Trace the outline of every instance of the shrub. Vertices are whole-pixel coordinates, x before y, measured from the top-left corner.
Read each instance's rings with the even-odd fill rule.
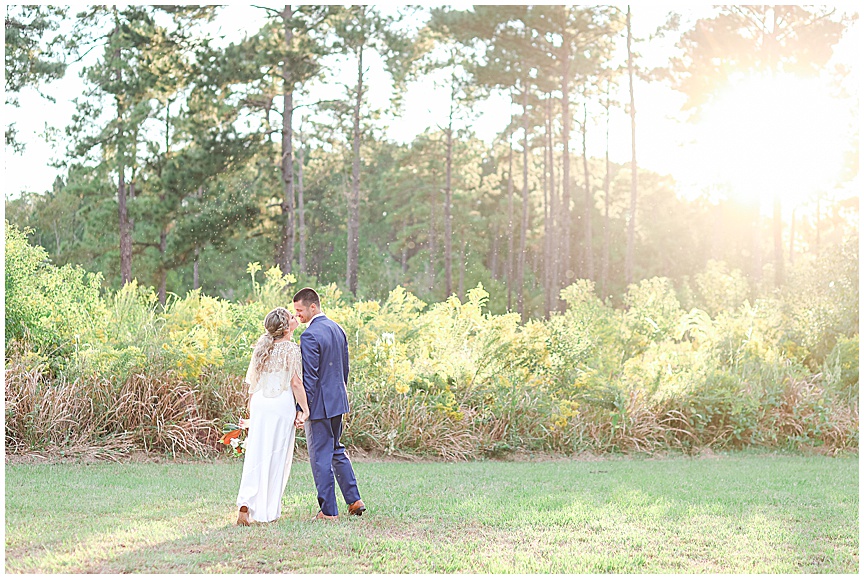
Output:
[[[621,326],[615,318],[614,311],[604,306],[594,292],[594,283],[588,280],[580,280],[561,291],[561,297],[567,302],[567,309],[561,315],[553,315],[547,325],[549,333],[550,373],[563,379],[562,387],[566,389],[587,372],[605,369],[604,358],[617,357],[614,352],[609,352],[610,347],[616,340],[616,334],[620,332]]]
[[[345,301],[335,284],[320,289],[323,308],[347,332],[351,357],[349,392],[351,408],[344,442],[370,450],[405,456],[424,455],[455,459],[502,456],[514,450],[563,452],[652,452],[669,449],[765,447],[814,448],[828,453],[858,446],[858,354],[857,309],[849,297],[858,284],[847,277],[858,270],[841,255],[847,273],[837,279],[842,291],[792,299],[783,293],[734,305],[714,300],[715,316],[696,308],[684,313],[669,281],[659,277],[631,285],[622,311],[598,300],[592,281],[580,280],[560,292],[568,307],[548,320],[521,323],[518,314],[493,315],[488,309],[489,294],[481,284],[469,291],[464,302],[455,297],[429,306],[399,286],[385,300]],[[229,302],[194,291],[160,305],[153,290],[133,282],[100,298],[97,276],[86,277],[80,269],[52,267],[40,248],[29,247],[19,231],[7,227],[7,296],[6,449],[13,453],[42,448],[109,457],[136,448],[172,453],[215,454],[219,426],[245,412],[246,396],[242,381],[265,314],[275,306],[291,307],[295,279],[272,267],[259,279],[260,265],[250,263],[251,297],[243,302]],[[805,321],[816,323],[820,335],[800,342]],[[714,263],[710,276],[731,275]],[[807,318],[810,306],[823,313]]]
[[[694,280],[697,292],[696,298],[698,305],[713,317],[725,310],[733,310],[743,304],[749,297],[750,289],[746,279],[742,272],[737,269],[730,270],[724,261],[709,260],[704,270],[694,276]]]
[[[637,353],[646,347],[649,342],[657,342],[670,337],[678,325],[683,312],[671,282],[666,278],[654,277],[630,286],[625,297],[626,312],[624,317],[627,334],[627,354]]]
[[[59,268],[48,263],[46,251],[28,244],[25,233],[5,222],[5,327],[7,347],[14,346],[14,341],[23,341],[38,352],[46,355],[54,368],[62,368],[64,360],[72,354],[84,335],[103,324],[108,313],[99,295],[101,275],[87,273],[81,267],[64,266]]]
[[[850,337],[840,336],[837,342],[823,365],[822,376],[827,390],[834,395],[849,403],[857,402],[859,395],[859,335]]]
[[[791,271],[779,305],[788,320],[784,325],[787,340],[800,346],[811,369],[815,370],[820,367],[841,336],[852,336],[858,333],[859,276],[858,239],[857,234],[838,246],[832,246],[816,259],[799,260]]]

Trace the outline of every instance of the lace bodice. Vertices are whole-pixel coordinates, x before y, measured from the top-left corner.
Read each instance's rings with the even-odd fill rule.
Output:
[[[282,392],[291,390],[291,378],[296,375],[302,380],[302,364],[301,353],[299,345],[293,342],[288,341],[274,344],[270,355],[260,373],[256,372],[252,361],[246,375],[245,381],[249,386],[249,393],[253,394],[260,389],[264,397],[270,398],[279,396]]]

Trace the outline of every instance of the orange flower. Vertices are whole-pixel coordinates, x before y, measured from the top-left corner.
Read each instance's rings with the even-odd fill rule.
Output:
[[[225,433],[219,440],[222,444],[229,445],[231,440],[240,436],[242,430],[236,429]]]

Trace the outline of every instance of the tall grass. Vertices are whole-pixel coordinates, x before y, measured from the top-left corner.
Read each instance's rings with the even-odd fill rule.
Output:
[[[551,400],[522,391],[507,408],[480,407],[476,400],[457,403],[462,415],[443,412],[420,397],[396,396],[379,399],[353,395],[345,442],[358,448],[399,457],[432,456],[454,460],[503,456],[512,451],[652,453],[669,450],[695,452],[704,448],[727,449],[751,446],[808,449],[830,454],[858,448],[858,406],[826,402],[826,391],[815,383],[789,382],[778,389],[771,405],[766,394],[750,415],[718,407],[718,400],[671,399],[653,403],[642,391],[634,390],[616,401],[613,409],[590,405],[563,424],[550,413]],[[239,377],[217,372],[194,385],[171,372],[153,376],[138,371],[119,383],[97,376],[51,377],[42,366],[27,369],[17,362],[6,369],[6,451],[12,453],[33,452],[115,458],[135,450],[205,456],[220,452],[217,440],[221,423],[242,414],[246,403]]]
[[[52,376],[42,364],[28,369],[18,360],[7,366],[5,383],[6,421],[6,450],[13,453],[30,451],[115,458],[136,449],[181,454],[206,455],[213,453],[217,439],[218,416],[227,405],[239,406],[239,379],[222,375],[223,385],[222,392],[206,394],[171,371],[155,375],[137,372],[118,382],[95,375],[70,378],[64,375]]]

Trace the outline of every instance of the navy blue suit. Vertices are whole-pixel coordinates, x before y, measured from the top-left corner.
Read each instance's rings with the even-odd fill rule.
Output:
[[[321,315],[312,320],[300,337],[304,386],[307,396],[310,414],[306,424],[306,436],[313,476],[318,494],[319,505],[324,515],[338,515],[335,493],[334,475],[345,500],[349,505],[360,499],[353,468],[340,439],[342,431],[342,415],[348,412],[347,383],[349,370],[347,338],[343,328],[325,316]]]

